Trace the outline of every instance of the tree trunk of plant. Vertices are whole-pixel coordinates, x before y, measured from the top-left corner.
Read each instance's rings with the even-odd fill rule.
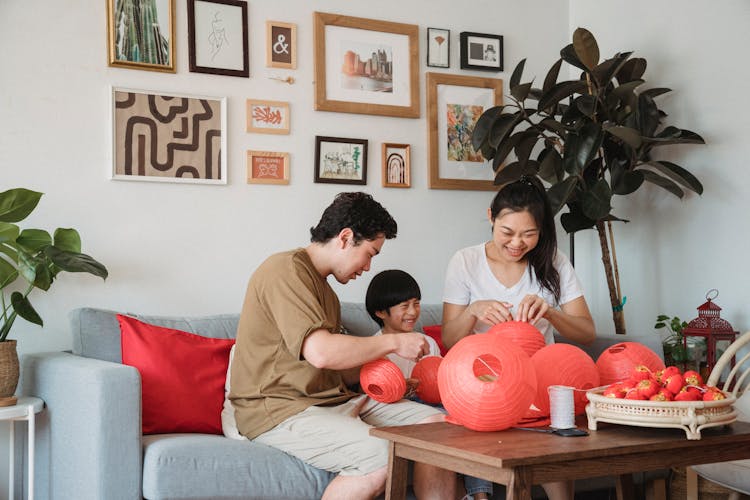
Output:
[[[616,282],[617,263],[616,259],[610,251],[610,245],[607,238],[607,230],[605,222],[600,220],[596,222],[596,227],[599,237],[601,249],[602,259],[609,291],[615,329],[616,334],[626,334],[625,322],[623,308],[622,298],[619,292],[619,288]]]

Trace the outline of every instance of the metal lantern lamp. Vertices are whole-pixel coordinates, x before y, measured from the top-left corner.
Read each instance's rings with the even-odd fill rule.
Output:
[[[718,290],[712,289],[707,292],[706,297],[707,301],[697,308],[698,312],[698,317],[689,322],[687,327],[682,330],[683,338],[683,346],[687,353],[687,336],[693,336],[705,338],[706,348],[706,372],[710,374],[716,362],[716,346],[717,342],[724,341],[733,342],[736,338],[739,332],[734,330],[730,323],[720,317],[721,308],[715,303],[711,301],[718,296]],[[735,362],[733,357],[731,364],[733,367]]]

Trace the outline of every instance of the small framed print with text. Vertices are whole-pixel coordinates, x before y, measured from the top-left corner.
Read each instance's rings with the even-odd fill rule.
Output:
[[[296,40],[296,32],[297,28],[296,24],[286,23],[275,21],[266,21],[266,66],[269,67],[291,69],[296,69],[297,65]]]
[[[270,184],[285,185],[289,184],[289,153],[261,151],[247,151],[247,183],[252,184]]]

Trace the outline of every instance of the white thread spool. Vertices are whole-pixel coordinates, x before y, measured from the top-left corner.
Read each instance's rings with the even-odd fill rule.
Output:
[[[572,387],[558,385],[548,386],[550,402],[550,427],[557,429],[567,429],[575,427],[574,395],[574,388]]]

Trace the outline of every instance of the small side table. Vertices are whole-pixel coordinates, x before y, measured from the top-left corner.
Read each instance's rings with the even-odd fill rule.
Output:
[[[14,461],[15,457],[14,446],[14,421],[28,421],[28,499],[31,500],[34,498],[34,461],[35,433],[35,415],[43,409],[44,403],[41,399],[34,397],[19,397],[15,406],[0,407],[0,420],[9,422],[10,427],[9,440],[10,455],[9,460],[9,493],[8,498],[12,500],[14,497]]]

